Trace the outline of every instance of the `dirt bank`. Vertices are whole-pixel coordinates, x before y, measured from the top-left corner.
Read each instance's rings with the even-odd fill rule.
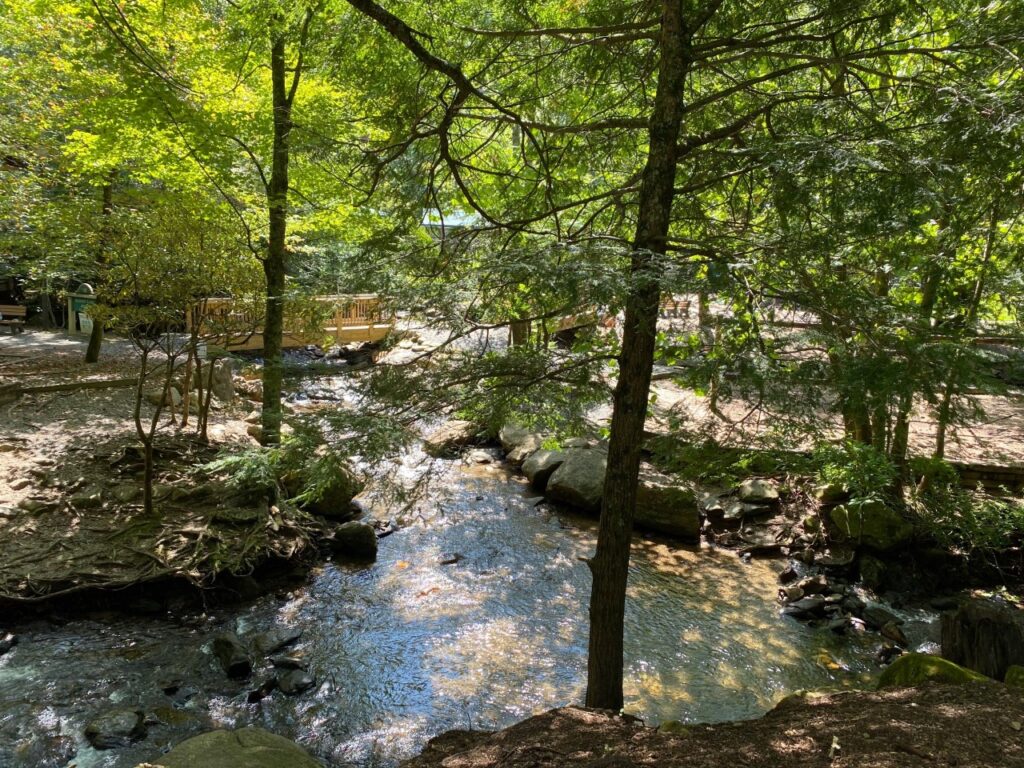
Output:
[[[847,692],[788,700],[759,720],[711,725],[685,726],[678,735],[647,728],[637,721],[605,713],[572,707],[553,710],[496,733],[453,731],[433,740],[420,756],[403,764],[403,768],[627,768],[638,766],[693,768],[735,768],[739,766],[803,766],[819,768],[912,768],[918,766],[957,766],[961,768],[1011,768],[1024,765],[1024,699],[1019,690],[994,682],[957,686],[930,684],[919,688],[869,692]]]

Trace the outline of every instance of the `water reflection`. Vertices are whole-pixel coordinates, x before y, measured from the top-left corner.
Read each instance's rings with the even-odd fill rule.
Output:
[[[379,561],[370,568],[328,564],[316,572],[308,586],[285,599],[268,597],[234,615],[220,617],[218,625],[247,633],[281,625],[302,627],[301,649],[319,683],[315,690],[294,699],[275,694],[254,705],[246,702],[247,685],[226,681],[202,647],[217,628],[190,629],[156,621],[78,622],[28,633],[20,647],[0,661],[0,765],[42,765],[23,758],[25,739],[41,731],[73,739],[77,766],[133,766],[187,735],[215,726],[259,725],[300,741],[330,765],[389,765],[417,750],[427,738],[451,727],[499,728],[535,712],[582,699],[585,678],[586,614],[590,577],[582,558],[594,551],[595,523],[526,504],[522,485],[500,472],[435,463],[432,471],[445,473],[422,515],[430,524],[415,523],[382,541]],[[638,540],[634,546],[626,624],[626,709],[648,720],[710,721],[758,716],[783,694],[801,688],[852,685],[868,667],[869,649],[825,631],[814,631],[780,616],[774,601],[778,564],[759,560],[746,565],[731,554],[676,546],[666,541]],[[127,750],[97,753],[84,745],[79,734],[90,715],[115,701],[152,710],[160,706],[189,715],[179,722],[154,726],[146,742]],[[165,678],[183,679],[184,692],[170,699],[159,688]]]

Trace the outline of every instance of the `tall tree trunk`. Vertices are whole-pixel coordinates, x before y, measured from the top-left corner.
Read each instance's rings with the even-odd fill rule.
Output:
[[[282,33],[277,33],[273,40],[271,54],[271,69],[273,93],[273,148],[271,174],[267,190],[269,217],[269,242],[263,265],[266,279],[266,308],[263,335],[264,366],[263,371],[262,441],[266,446],[280,443],[282,378],[282,348],[284,325],[284,299],[286,275],[286,233],[288,206],[289,135],[291,128],[291,102],[286,87],[285,39]]]
[[[593,579],[590,612],[587,706],[617,710],[623,705],[623,644],[625,597],[643,429],[647,411],[655,345],[662,265],[658,254],[663,253],[673,204],[678,142],[683,112],[683,88],[689,65],[691,32],[687,29],[680,0],[664,0],[660,38],[660,60],[657,90],[649,127],[649,149],[640,192],[637,224],[630,267],[632,282],[626,303],[622,349],[619,359],[619,376],[615,392],[608,458],[596,553],[590,563]]]
[[[106,253],[109,243],[109,220],[113,210],[113,186],[116,175],[116,170],[109,173],[107,180],[102,189],[102,206],[101,211],[103,220],[101,225],[98,261],[101,266],[106,260]],[[96,318],[93,323],[85,358],[85,363],[94,363],[98,362],[104,335],[104,324],[100,319]]]

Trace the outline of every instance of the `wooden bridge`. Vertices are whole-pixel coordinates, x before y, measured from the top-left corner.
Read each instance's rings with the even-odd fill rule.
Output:
[[[286,303],[283,342],[285,348],[319,345],[380,341],[394,328],[394,316],[386,312],[380,297],[375,294],[317,296],[305,302],[290,304]],[[265,300],[261,297],[242,299],[210,297],[202,300],[187,314],[186,329],[190,333],[198,324],[201,336],[230,351],[250,351],[263,349],[263,327],[265,315]]]

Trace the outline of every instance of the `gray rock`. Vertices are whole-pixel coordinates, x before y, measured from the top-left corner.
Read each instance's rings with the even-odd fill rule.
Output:
[[[427,454],[434,457],[442,457],[451,456],[463,447],[472,443],[476,438],[479,428],[472,422],[460,420],[452,420],[430,433],[424,440],[424,449]]]
[[[782,613],[797,618],[809,618],[818,615],[823,612],[826,605],[825,599],[820,597],[815,596],[813,597],[804,597],[788,605],[783,609]]]
[[[506,457],[509,462],[517,465],[522,463],[532,454],[540,449],[544,439],[544,435],[516,425],[506,425],[499,431],[499,440],[506,453]]]
[[[648,464],[641,467],[637,495],[637,500],[635,521],[638,526],[689,541],[698,541],[700,530],[700,516],[694,491],[680,484],[676,479],[657,471]]]
[[[513,450],[534,433],[533,430],[514,424],[507,424],[500,429],[498,436],[499,441],[504,451],[507,453]]]
[[[332,550],[339,555],[358,560],[375,560],[377,555],[378,542],[375,530],[369,523],[358,521],[351,521],[338,526],[335,530],[331,542]]]
[[[583,448],[583,449],[595,447],[592,441],[584,437],[575,437],[567,439],[562,442],[563,448],[567,449],[574,448]]]
[[[565,460],[550,476],[546,490],[549,500],[566,504],[588,512],[595,513],[600,511],[604,480],[607,463],[607,454],[603,451],[592,449],[570,449],[565,452]]]
[[[506,459],[511,463],[515,465],[521,464],[530,456],[542,447],[544,436],[539,434],[531,434],[521,443],[506,454]]]
[[[124,708],[116,708],[103,713],[88,723],[85,729],[85,735],[90,744],[96,749],[100,750],[113,749],[127,746],[145,738],[147,733],[143,715],[141,711]]]
[[[315,678],[308,672],[299,668],[291,669],[281,675],[278,679],[278,685],[281,691],[287,695],[296,695],[305,691],[311,688],[315,685]]]
[[[294,742],[259,728],[244,728],[232,731],[222,730],[206,733],[184,741],[159,759],[159,764],[165,768],[320,768],[320,764]]]
[[[469,452],[463,459],[466,464],[490,464],[494,463],[494,456],[486,450],[479,449]]]
[[[744,481],[740,486],[738,490],[738,496],[741,501],[749,503],[771,503],[779,501],[779,491],[777,485],[774,480],[758,478],[751,478]]]
[[[566,456],[565,452],[540,449],[533,453],[523,463],[522,470],[533,486],[542,492],[546,487],[551,476],[562,464],[565,460]]]
[[[212,650],[222,668],[229,677],[240,679],[248,678],[252,671],[252,661],[245,647],[237,636],[231,632],[221,634],[215,637],[212,644]]]
[[[262,656],[270,655],[297,641],[302,635],[302,629],[286,627],[278,627],[256,634],[252,639],[252,646],[255,652]]]
[[[215,397],[223,402],[230,402],[234,399],[235,391],[234,383],[233,362],[230,358],[222,358],[213,362],[213,375],[211,385],[212,392]]]
[[[879,630],[889,624],[900,625],[903,621],[886,609],[876,605],[868,605],[860,612],[868,626]]]

